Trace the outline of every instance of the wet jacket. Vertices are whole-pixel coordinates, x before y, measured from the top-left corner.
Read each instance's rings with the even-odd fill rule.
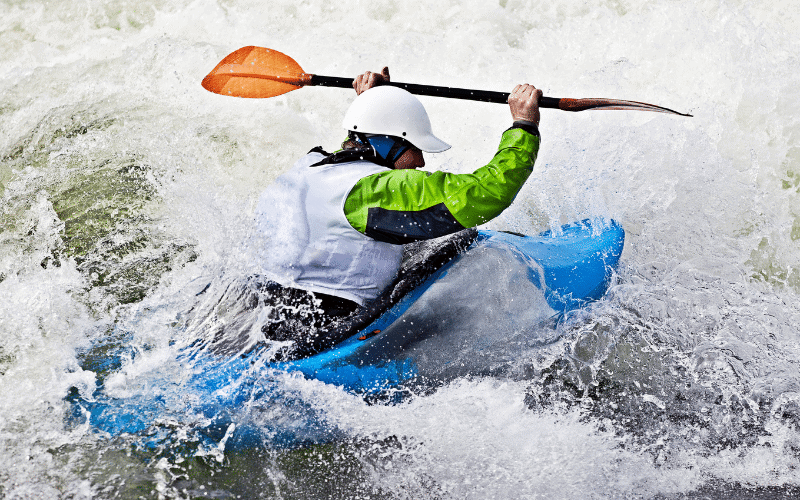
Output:
[[[535,125],[525,122],[517,122],[502,135],[498,151],[488,164],[469,174],[390,169],[367,150],[344,150],[330,155],[316,147],[263,194],[257,210],[261,231],[273,237],[272,249],[264,257],[270,261],[271,277],[283,285],[341,297],[362,304],[378,296],[394,277],[399,267],[402,255],[402,244],[446,235],[487,222],[498,215],[511,204],[531,172],[538,152],[540,137]]]
[[[516,122],[502,136],[497,152],[489,163],[470,174],[459,174],[413,170],[388,170],[368,176],[358,181],[346,199],[343,211],[351,225],[360,232],[376,240],[396,244],[401,244],[442,236],[482,224],[496,217],[511,204],[532,171],[538,152],[540,141],[538,129],[528,122]]]

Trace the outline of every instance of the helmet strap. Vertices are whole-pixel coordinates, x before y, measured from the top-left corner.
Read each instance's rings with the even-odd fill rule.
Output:
[[[405,140],[400,139],[395,141],[386,156],[386,159],[394,164],[410,146]]]
[[[386,167],[393,168],[396,161],[409,149],[413,147],[409,142],[401,138],[387,135],[369,135],[365,133],[352,131],[348,131],[348,136],[349,140],[355,142],[360,149],[370,149],[374,157],[373,161]],[[388,144],[391,140],[391,145]]]

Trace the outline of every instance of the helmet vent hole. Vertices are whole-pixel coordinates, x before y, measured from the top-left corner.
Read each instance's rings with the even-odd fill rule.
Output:
[[[357,130],[357,125],[354,125],[353,128],[353,130]]]
[[[402,135],[405,136],[406,136],[406,132],[402,132]]]

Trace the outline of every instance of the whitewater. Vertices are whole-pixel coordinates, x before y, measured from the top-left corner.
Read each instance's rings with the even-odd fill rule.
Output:
[[[800,42],[800,5],[793,1],[702,0],[697,2],[604,0],[535,2],[520,0],[416,1],[90,0],[79,2],[0,0],[0,496],[7,498],[498,498],[773,498],[800,494]],[[179,409],[189,375],[174,353],[201,333],[184,321],[205,285],[254,274],[253,213],[261,191],[315,145],[334,151],[345,137],[340,121],[355,92],[314,86],[264,100],[227,98],[204,91],[199,82],[227,53],[249,44],[286,52],[311,74],[352,76],[387,65],[396,81],[510,92],[516,83],[532,83],[552,97],[606,97],[647,102],[693,114],[693,118],[641,112],[541,110],[542,147],[533,173],[511,208],[487,227],[533,234],[579,219],[617,220],[627,232],[621,266],[606,297],[547,326],[550,343],[504,354],[503,369],[492,375],[466,376],[392,403],[372,401],[319,382],[276,372],[268,382],[283,397],[242,412],[266,429],[318,427],[327,438],[298,448],[268,439],[246,451],[194,438],[202,418],[187,425],[165,414],[149,447],[137,436],[107,436],[93,428],[70,401],[90,401],[99,383],[122,401],[148,393]],[[437,135],[454,146],[445,153],[426,156],[426,169],[467,173],[488,162],[511,118],[505,105],[422,97]],[[480,301],[482,283],[465,284]],[[111,353],[124,352],[112,367],[105,364]],[[474,324],[486,321],[476,304]]]

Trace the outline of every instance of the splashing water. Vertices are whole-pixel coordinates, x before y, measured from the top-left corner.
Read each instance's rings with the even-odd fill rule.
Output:
[[[797,9],[792,2],[555,1],[545,4],[514,0],[424,3],[391,0],[324,2],[221,0],[57,3],[0,0],[0,455],[0,493],[7,498],[223,497],[264,498],[768,498],[799,493],[800,415],[800,250],[800,80]],[[72,415],[71,396],[90,401],[99,383],[122,399],[155,392],[173,409],[193,407],[186,392],[193,368],[175,357],[176,349],[193,342],[184,320],[205,285],[250,276],[252,216],[259,193],[313,145],[335,148],[344,136],[339,122],[354,94],[338,89],[306,88],[269,100],[228,99],[202,90],[200,80],[224,55],[244,45],[262,45],[287,53],[312,73],[347,76],[389,65],[396,80],[505,91],[526,80],[553,97],[607,97],[651,102],[695,115],[691,119],[636,112],[542,112],[543,143],[534,173],[512,207],[490,226],[530,234],[581,218],[616,219],[628,231],[622,267],[606,297],[548,327],[553,343],[518,348],[502,372],[456,379],[394,405],[378,404],[317,381],[280,373],[259,382],[282,396],[243,406],[239,419],[263,422],[260,446],[234,450],[227,426],[201,439],[201,430],[214,427],[204,414],[177,423],[167,412],[149,446],[133,435],[110,438]],[[504,106],[422,97],[438,135],[454,146],[447,152],[427,157],[428,168],[466,173],[488,161],[510,119]],[[303,448],[282,448],[275,429],[307,430],[310,426],[327,437]],[[263,386],[239,388],[245,401]],[[476,303],[474,325],[486,322]]]

